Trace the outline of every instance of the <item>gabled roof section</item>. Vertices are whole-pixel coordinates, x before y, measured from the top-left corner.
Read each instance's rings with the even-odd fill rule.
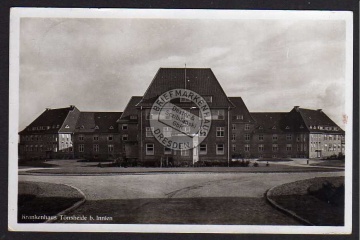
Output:
[[[227,97],[220,84],[210,68],[160,68],[154,78],[150,85],[146,91],[142,100],[137,106],[144,106],[148,107],[152,105],[156,98],[165,92],[174,89],[188,89],[193,91],[203,96],[212,96],[212,102],[208,103],[210,107],[223,108],[234,107]],[[185,73],[186,75],[186,87],[185,84]]]
[[[136,106],[141,100],[144,97],[140,96],[132,96],[127,105],[126,106],[124,111],[119,119],[120,120],[122,120],[130,118],[131,115],[136,115],[138,114]]]
[[[251,115],[255,121],[255,125],[254,132],[265,133],[275,133],[273,134],[279,133],[283,133],[284,131],[284,125],[283,121],[285,117],[286,117],[288,113],[284,112],[252,112]]]
[[[229,97],[230,102],[236,107],[231,110],[232,120],[234,122],[244,122],[251,123],[255,121],[248,110],[242,98],[240,97]],[[237,114],[238,115],[242,115],[243,117],[243,119],[236,119]]]
[[[332,120],[320,109],[316,110],[300,108],[295,107],[292,111],[298,111],[300,114],[306,126],[310,131],[315,132],[330,132],[334,133],[345,132]],[[316,129],[312,128],[316,125]],[[339,130],[334,130],[334,128],[336,128]],[[321,129],[318,128],[321,127]],[[311,130],[310,128],[311,125]]]
[[[117,128],[117,124],[116,122],[120,117],[122,113],[123,112],[81,112],[78,120],[76,124],[75,132],[78,133],[116,133],[118,132]]]
[[[22,134],[26,134],[49,133],[58,133],[62,128],[63,126],[65,129],[65,124],[64,126],[65,121],[69,115],[70,111],[75,113],[80,111],[74,106],[71,106],[66,108],[51,109],[47,109],[37,118],[28,126],[23,130],[19,133]],[[74,127],[75,123],[72,124],[72,120],[67,123],[69,126],[69,128]]]
[[[61,127],[59,130],[60,133],[70,133],[74,132],[76,124],[80,115],[80,111],[75,107],[74,108],[70,110]]]

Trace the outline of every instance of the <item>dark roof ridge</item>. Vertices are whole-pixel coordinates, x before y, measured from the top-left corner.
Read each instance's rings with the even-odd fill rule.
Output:
[[[211,68],[207,68],[205,69],[209,69],[211,73],[216,80],[215,82],[217,83],[220,89],[226,97],[231,106],[228,107],[230,108],[235,108],[235,105],[231,102],[229,98],[223,89],[219,81],[213,72]]]
[[[143,97],[146,96],[150,88],[154,82],[160,72],[162,68],[160,67],[156,73],[152,80],[148,86],[145,92],[142,97],[142,98],[139,103],[143,101]],[[129,103],[134,96],[133,96],[129,99],[131,100],[127,103],[129,104]],[[127,105],[125,108],[126,110]],[[137,103],[136,105],[138,105]]]
[[[121,120],[123,116],[126,112],[128,109],[128,107],[132,107],[130,105],[133,99],[138,98],[142,98],[138,101],[141,102],[143,97],[144,96],[131,96],[131,97],[127,103],[122,113],[117,121]],[[137,102],[135,105],[135,108],[138,104]]]
[[[72,109],[72,106],[68,106],[70,107],[56,108],[45,108],[44,112],[45,111],[60,110],[68,110]]]
[[[301,110],[305,109],[303,108],[299,108],[301,107],[297,108],[300,109],[298,111],[301,117],[301,119],[305,126],[308,131],[310,131],[310,130],[306,123],[305,118],[302,113]],[[306,110],[316,111],[317,110],[307,109]]]
[[[239,107],[235,105],[231,100],[231,98],[235,99],[233,100],[237,99],[240,99],[244,105],[247,112],[252,120],[253,121],[255,122],[255,120],[252,116],[245,103],[243,99],[241,98],[243,97],[237,96],[238,97],[228,97],[229,101],[236,107],[234,108]]]
[[[322,111],[323,110],[321,109],[316,109],[302,108],[300,107],[297,109],[301,110],[305,110],[314,111],[322,112]],[[321,110],[321,111],[319,111],[320,110]]]

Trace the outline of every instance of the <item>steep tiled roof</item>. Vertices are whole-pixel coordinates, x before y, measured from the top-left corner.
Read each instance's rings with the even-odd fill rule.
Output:
[[[74,132],[76,124],[80,115],[80,111],[76,108],[73,109],[73,110],[69,112],[63,124],[59,130],[59,132],[64,133],[70,133]]]
[[[136,105],[141,101],[142,97],[140,96],[132,96],[126,107],[119,120],[122,119],[120,120],[126,119],[130,117],[130,115],[137,115],[137,112]]]
[[[137,106],[151,106],[154,101],[158,96],[167,91],[174,89],[188,89],[193,91],[203,96],[212,96],[212,103],[208,103],[210,107],[217,107],[222,108],[233,107],[215,76],[210,68],[160,68],[154,78],[144,95],[143,99]],[[186,73],[186,87],[185,84],[185,71]]]
[[[22,131],[21,130],[20,134],[30,133],[28,134],[45,133],[56,133],[61,132],[63,126],[68,116],[72,111],[76,112],[80,111],[76,108],[77,107],[72,106],[65,108],[51,109],[47,109],[37,118],[27,127]],[[69,126],[73,127],[71,123],[69,123],[68,122]],[[77,115],[75,114],[71,114],[75,116]]]
[[[283,120],[286,116],[289,113],[283,112],[252,112],[251,115],[255,121],[255,127],[254,132],[271,133],[280,133],[284,132],[285,127],[284,126]]]
[[[80,133],[114,133],[118,132],[117,125],[116,121],[121,117],[122,112],[81,112],[78,120],[76,124],[75,132]]]
[[[333,121],[321,110],[315,110],[300,108],[298,108],[298,112],[299,112],[307,127],[310,131],[316,132],[343,132],[343,130]],[[331,129],[326,130],[325,127],[331,127]],[[333,130],[334,127],[338,128],[338,131]],[[313,126],[317,126],[317,128],[313,130]],[[318,126],[320,126],[324,129],[319,129]],[[310,125],[311,127],[312,129],[310,129]]]
[[[229,97],[229,99],[235,107],[231,110],[231,114],[233,118],[233,121],[240,122],[254,122],[254,120],[247,108],[241,97]],[[240,120],[236,120],[236,115],[242,115],[244,119]]]

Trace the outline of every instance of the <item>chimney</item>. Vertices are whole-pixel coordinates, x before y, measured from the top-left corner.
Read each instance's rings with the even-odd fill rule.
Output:
[[[76,107],[74,105],[70,105],[70,109],[72,110]]]
[[[294,106],[294,108],[298,113],[299,109],[300,106]]]
[[[46,111],[52,110],[50,108],[46,108]]]
[[[322,109],[317,109],[318,112],[322,112]]]

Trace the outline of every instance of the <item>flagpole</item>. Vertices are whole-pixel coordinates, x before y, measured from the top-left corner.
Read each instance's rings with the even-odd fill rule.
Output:
[[[185,65],[185,77],[184,82],[185,80],[184,85],[185,87],[184,88],[186,89],[186,62]]]

